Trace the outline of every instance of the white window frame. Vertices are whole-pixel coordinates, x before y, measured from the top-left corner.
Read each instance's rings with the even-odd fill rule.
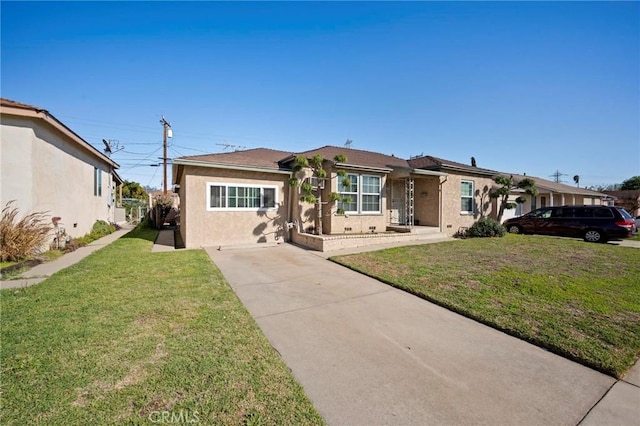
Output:
[[[356,188],[356,192],[345,191],[342,185],[342,178],[338,178],[338,185],[337,192],[344,197],[350,197],[352,202],[356,204],[356,210],[345,210],[344,214],[361,215],[373,215],[382,213],[382,184],[383,186],[382,176],[370,174],[364,174],[348,173],[346,177],[353,182],[355,177],[357,179]],[[364,192],[363,187],[363,181],[369,177],[378,179],[379,183],[379,189],[377,193]],[[364,196],[378,196],[378,210],[363,211],[363,204]],[[342,203],[338,203],[338,207],[342,207]]]
[[[242,183],[226,182],[207,182],[206,187],[206,211],[254,211],[277,211],[279,204],[279,200],[278,185],[258,185]],[[260,207],[229,207],[229,188],[233,188],[231,187],[248,189],[248,188],[260,190]],[[224,207],[211,207],[211,193],[212,187],[220,187],[224,188]],[[269,207],[265,206],[265,190],[273,190],[274,197],[273,202],[273,207]]]
[[[460,207],[461,215],[470,215],[475,213],[475,205],[474,192],[475,186],[474,181],[470,180],[461,180],[460,187]],[[465,199],[470,199],[471,201],[470,211],[466,211],[462,209],[462,201]],[[463,195],[463,185],[471,183],[471,195]]]
[[[382,198],[382,179],[380,176],[372,175],[360,175],[360,200],[359,207],[360,205],[361,214],[381,214]],[[378,196],[378,210],[364,210],[364,196]],[[364,192],[364,182],[365,178],[374,178],[378,180],[378,192]]]

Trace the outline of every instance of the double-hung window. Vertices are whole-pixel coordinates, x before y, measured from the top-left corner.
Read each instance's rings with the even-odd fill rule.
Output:
[[[338,203],[338,208],[343,209],[345,213],[358,213],[358,199],[359,175],[355,174],[348,174],[345,176],[339,176],[338,183],[338,190],[343,200]],[[346,180],[349,185],[344,185]]]
[[[362,185],[361,189],[362,195],[362,213],[380,213],[381,199],[381,178],[378,176],[372,176],[362,175]]]
[[[474,214],[474,202],[473,195],[474,185],[473,181],[464,181],[464,179],[461,183],[461,214]]]
[[[207,195],[207,210],[251,210],[272,209],[276,207],[277,201],[277,186],[266,186],[244,185],[220,183],[209,183]]]
[[[381,177],[370,175],[348,174],[338,179],[338,191],[343,199],[349,198],[347,201],[341,201],[337,204],[339,209],[343,209],[345,213],[356,214],[381,213]],[[346,179],[350,185],[344,185]]]

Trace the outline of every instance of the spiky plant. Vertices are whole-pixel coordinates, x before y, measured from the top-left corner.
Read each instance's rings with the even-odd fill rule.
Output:
[[[15,200],[8,202],[2,210],[0,221],[0,259],[3,261],[19,261],[39,254],[45,245],[50,233],[52,226],[48,218],[47,212],[36,212],[28,214],[18,220],[19,210],[14,204]]]

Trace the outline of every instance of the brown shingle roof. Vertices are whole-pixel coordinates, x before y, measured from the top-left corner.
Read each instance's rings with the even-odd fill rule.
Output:
[[[605,194],[595,191],[583,188],[581,188],[556,182],[533,176],[514,174],[501,173],[507,176],[512,175],[517,182],[525,178],[529,178],[535,181],[535,185],[538,190],[545,190],[553,192],[569,194],[593,196],[604,196]]]
[[[247,150],[231,152],[181,157],[175,160],[184,160],[197,161],[218,164],[223,164],[235,166],[239,166],[265,168],[277,170],[283,168],[280,164],[281,160],[292,155],[292,153],[264,148],[256,148]]]
[[[47,111],[44,109],[39,107],[26,104],[15,101],[5,98],[0,98],[0,105],[6,107],[11,107],[15,108],[26,109],[36,111]]]
[[[477,174],[493,176],[501,173],[495,170],[480,168],[465,164],[447,160],[431,156],[423,156],[410,159],[408,163],[411,167],[416,168],[429,170],[446,171],[452,170],[461,171],[473,174]]]
[[[392,168],[396,167],[408,168],[409,166],[406,160],[394,156],[368,151],[328,145],[317,149],[303,152],[295,155],[301,155],[310,158],[319,153],[324,159],[332,161],[336,155],[342,154],[348,158],[345,164],[367,167],[384,168]]]

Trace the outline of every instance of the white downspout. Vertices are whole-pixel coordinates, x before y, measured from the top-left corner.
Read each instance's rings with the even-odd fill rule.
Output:
[[[439,182],[439,228],[441,233],[444,232],[443,215],[443,191],[442,187],[444,183],[448,180],[448,176],[445,176],[444,180],[441,181],[439,176],[438,178]]]

